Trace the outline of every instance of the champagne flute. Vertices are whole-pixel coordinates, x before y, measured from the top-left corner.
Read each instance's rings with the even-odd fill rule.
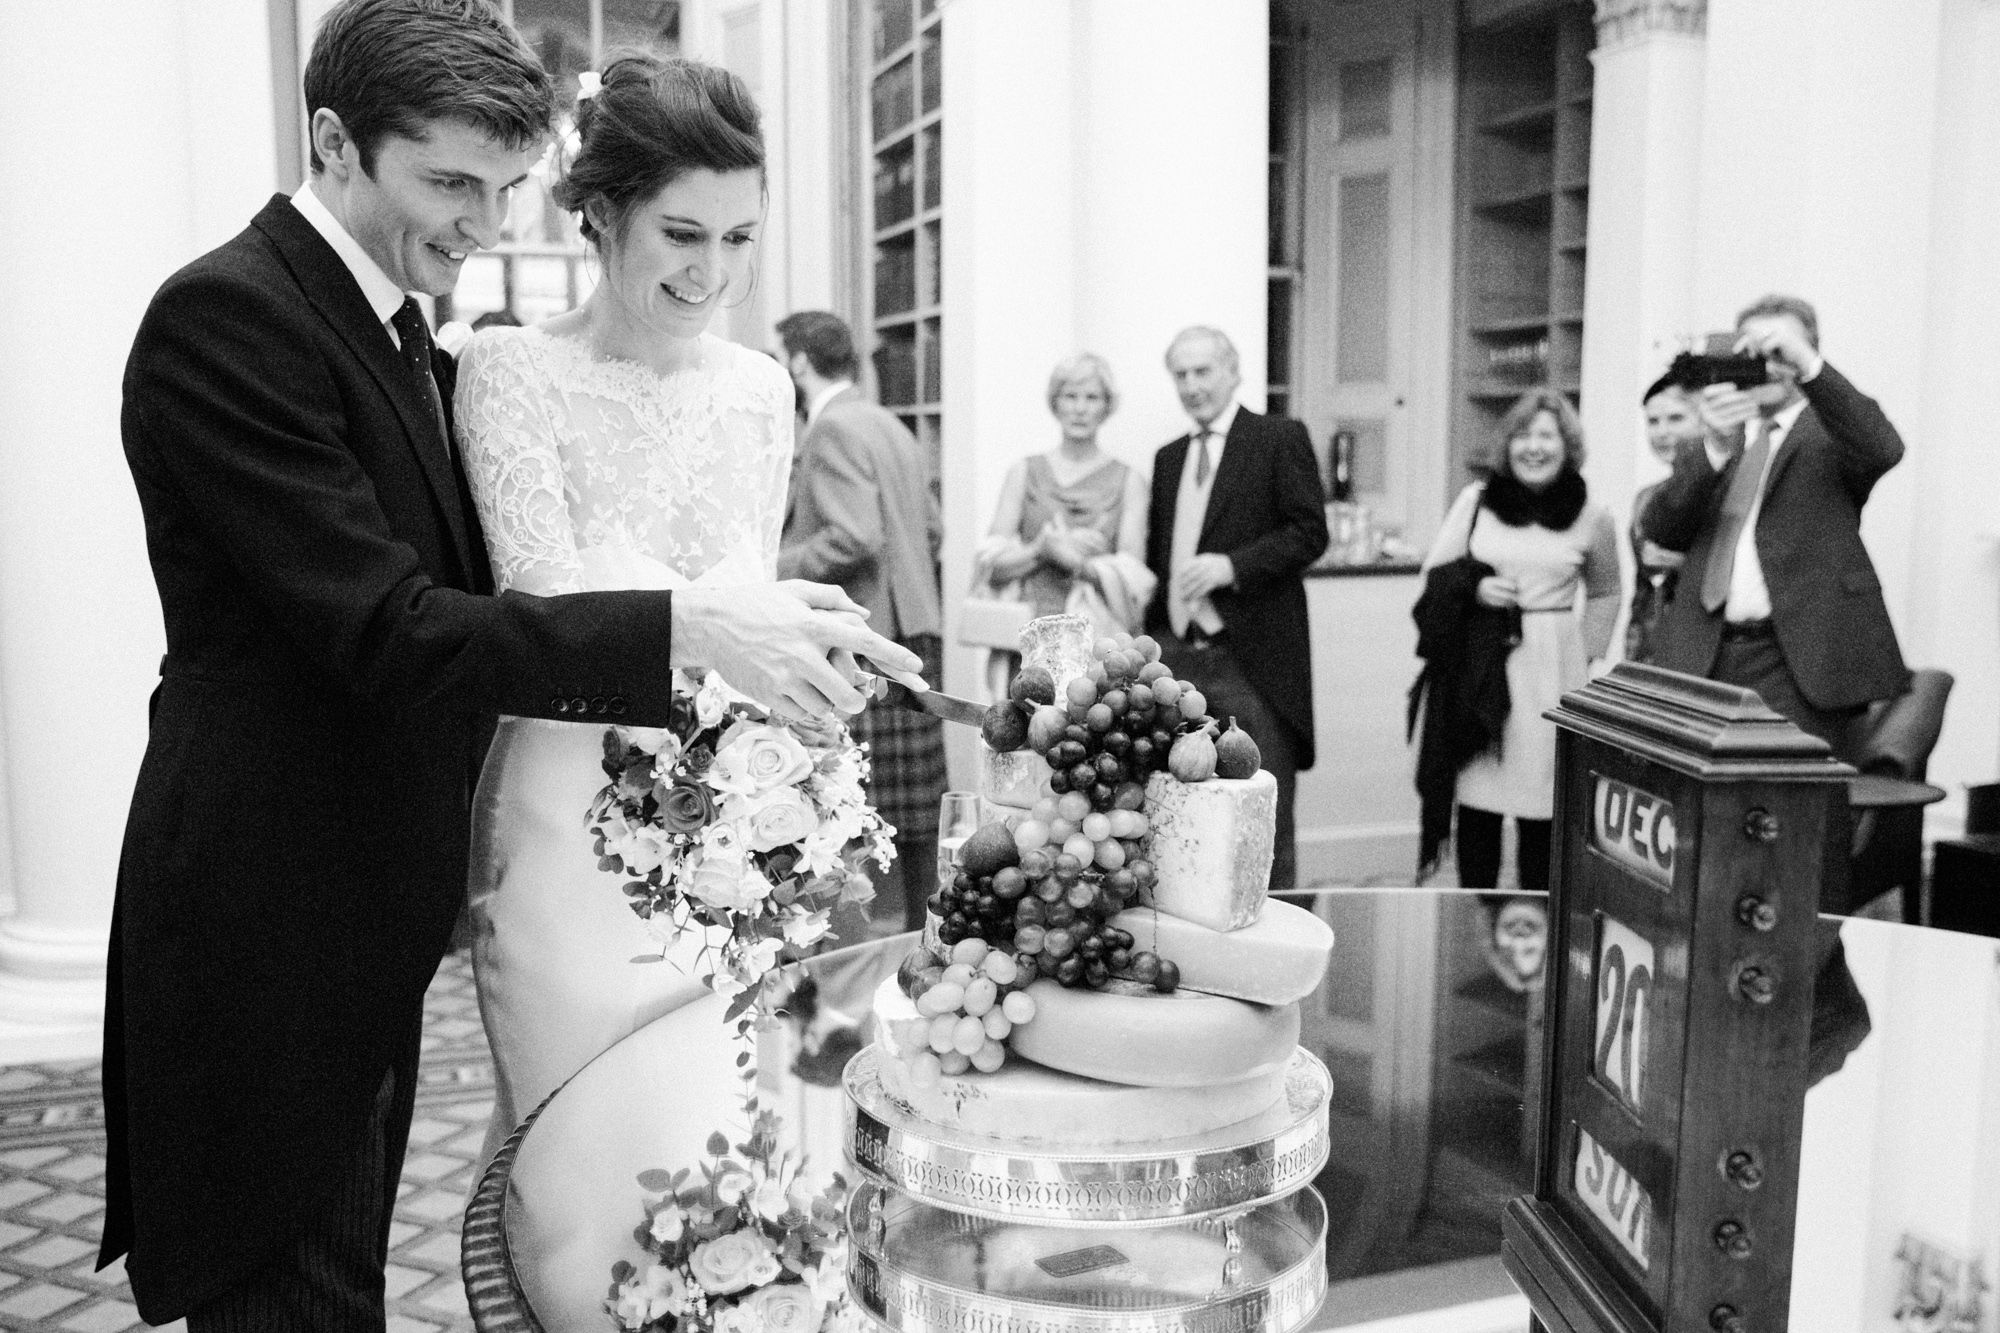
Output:
[[[937,887],[942,888],[951,882],[963,846],[979,825],[979,800],[977,791],[946,791],[941,798],[937,852]]]

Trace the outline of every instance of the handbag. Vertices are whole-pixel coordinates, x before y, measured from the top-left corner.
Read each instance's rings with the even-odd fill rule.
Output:
[[[964,646],[1018,653],[1020,649],[1020,633],[1034,616],[1031,605],[1018,596],[1018,583],[1011,583],[998,588],[979,581],[961,603],[958,627],[958,642]]]

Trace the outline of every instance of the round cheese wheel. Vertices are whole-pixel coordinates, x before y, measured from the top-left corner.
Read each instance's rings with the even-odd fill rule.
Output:
[[[1269,1006],[1185,990],[1163,994],[1146,987],[1115,982],[1107,990],[1068,989],[1045,977],[1027,988],[1037,1006],[1035,1019],[1010,1034],[1009,1046],[1015,1054],[1053,1069],[1141,1087],[1197,1087],[1245,1079],[1285,1067],[1299,1041],[1300,1017],[1297,1003]]]
[[[890,1101],[928,1123],[1045,1150],[1101,1149],[1193,1136],[1252,1118],[1276,1104],[1284,1094],[1287,1065],[1240,1080],[1199,1088],[1144,1088],[1065,1073],[1014,1057],[994,1072],[945,1076],[929,1086],[919,1085],[912,1076],[897,1038],[898,1030],[919,1012],[891,977],[878,988],[874,1002],[878,1046],[885,1057],[876,1064],[881,1090]]]

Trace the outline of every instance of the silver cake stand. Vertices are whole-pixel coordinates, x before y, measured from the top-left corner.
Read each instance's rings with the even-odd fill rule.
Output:
[[[849,1061],[844,1077],[852,1116],[847,1151],[854,1166],[873,1181],[948,1210],[999,1220],[1034,1221],[1057,1226],[1139,1225],[1169,1223],[1247,1209],[1288,1195],[1309,1184],[1328,1159],[1330,1078],[1321,1061],[1302,1048],[1294,1052],[1280,1100],[1259,1116],[1198,1135],[1093,1151],[1073,1148],[1052,1153],[932,1124],[883,1092],[880,1063],[894,1057],[871,1045]]]
[[[1325,1293],[1325,1208],[1310,1184],[1328,1157],[1331,1077],[1311,1052],[1295,1050],[1278,1103],[1251,1119],[1197,1135],[1148,1143],[1047,1151],[937,1125],[886,1095],[880,1074],[887,1053],[872,1045],[851,1059],[844,1075],[850,1113],[848,1157],[866,1181],[850,1202],[849,1292],[857,1306],[886,1328],[911,1333],[1134,1333],[1144,1330],[1286,1333],[1310,1319]]]
[[[1172,1227],[1075,1229],[995,1221],[954,1213],[867,1183],[850,1200],[849,1294],[879,1324],[903,1333],[1288,1333],[1312,1318],[1326,1292],[1324,1203],[1311,1187],[1241,1214],[1179,1223]]]

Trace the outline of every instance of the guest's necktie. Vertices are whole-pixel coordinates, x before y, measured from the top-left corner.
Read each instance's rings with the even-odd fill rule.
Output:
[[[1720,613],[1728,599],[1737,548],[1747,519],[1756,501],[1770,454],[1772,427],[1768,421],[1759,421],[1754,428],[1755,437],[1740,457],[1724,498],[1714,541],[1710,550],[1701,590],[1702,604],[1711,613]]]
[[[1208,442],[1213,432],[1203,429],[1197,433],[1196,440],[1197,444],[1196,479],[1198,485],[1207,486],[1212,470]]]
[[[432,341],[428,327],[420,308],[414,298],[407,298],[389,320],[400,340],[400,355],[408,370],[416,379],[431,406],[438,429],[438,439],[447,459],[451,457],[450,436],[432,366]]]

